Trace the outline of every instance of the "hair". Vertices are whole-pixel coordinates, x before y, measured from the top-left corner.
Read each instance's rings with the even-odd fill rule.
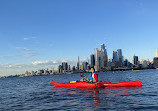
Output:
[[[93,68],[93,69],[95,73],[95,68],[94,67],[90,67]]]

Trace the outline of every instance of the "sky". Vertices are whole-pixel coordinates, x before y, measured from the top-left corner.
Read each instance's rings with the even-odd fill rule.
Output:
[[[94,54],[94,48],[100,49],[100,44],[103,43],[106,45],[107,52],[109,58],[112,58],[112,54],[113,50],[122,49],[122,51],[124,58],[132,62],[133,56],[134,54],[138,56],[140,60],[145,59],[143,60],[149,59],[151,62],[155,56],[156,49],[158,49],[158,4],[158,0],[0,0],[0,76],[9,75],[20,74],[25,73],[26,70],[30,71],[39,69],[50,68],[55,68],[64,61],[71,65],[75,65],[78,57],[83,61],[90,57],[90,54]]]

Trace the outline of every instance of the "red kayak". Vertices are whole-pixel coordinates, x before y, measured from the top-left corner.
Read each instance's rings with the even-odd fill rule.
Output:
[[[56,87],[92,87],[90,88],[98,87],[96,83],[91,83],[83,82],[69,83],[63,83],[51,82],[51,84],[52,84]]]
[[[111,82],[106,82],[92,83],[82,82],[68,83],[63,83],[51,82],[51,84],[52,84],[56,87],[89,87],[93,88],[98,87],[134,87],[141,86],[142,82],[143,81],[126,81],[124,82],[113,83]]]
[[[134,87],[141,86],[142,82],[143,81],[138,81],[140,80],[136,81],[126,81],[117,83],[107,82],[100,82],[100,87]]]

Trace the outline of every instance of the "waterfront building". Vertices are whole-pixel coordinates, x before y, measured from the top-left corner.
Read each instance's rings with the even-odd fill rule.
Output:
[[[124,64],[125,67],[128,67],[129,65],[129,63],[127,59],[125,59]]]
[[[138,58],[139,57],[134,55],[133,57],[134,65],[138,65],[139,63]]]
[[[96,71],[99,71],[99,53],[98,48],[95,48],[95,66],[94,67]]]
[[[95,58],[94,54],[91,54],[90,58],[91,60],[91,67],[94,67],[95,65]]]
[[[113,57],[112,62],[118,62],[118,56],[117,51],[113,51]]]
[[[66,62],[62,62],[62,69],[65,71],[69,70],[68,69],[68,63]]]
[[[71,66],[69,64],[68,66],[68,70],[70,71],[71,70]]]
[[[87,70],[88,62],[84,62],[82,63],[83,67],[82,70]]]
[[[80,71],[81,70],[85,69],[83,67],[83,62],[79,67]]]
[[[148,66],[149,65],[147,61],[148,60],[144,60],[140,61],[140,65],[141,63],[143,68],[144,68]]]
[[[35,76],[35,72],[33,70],[31,74],[33,76]]]
[[[79,70],[81,69],[79,68],[80,66],[79,55],[78,57],[78,60],[76,69]]]
[[[59,65],[58,68],[58,73],[62,73],[63,71],[62,65]]]
[[[107,65],[109,67],[113,66],[112,65],[112,61],[109,57]]]
[[[107,51],[103,42],[101,45],[100,59],[100,65],[101,63],[100,68],[104,68],[107,67],[108,58],[107,53]]]
[[[101,52],[104,52],[105,55],[107,55],[107,51],[103,42],[101,45]]]
[[[104,54],[101,50],[97,51],[99,52],[99,68],[100,70],[103,66],[103,54]]]
[[[122,50],[121,49],[117,49],[117,57],[119,64],[120,67],[124,66],[123,65],[123,61]]]
[[[72,69],[72,71],[75,71],[75,66],[73,66]]]
[[[139,65],[138,56],[135,56],[134,54],[133,59],[133,64],[135,65]]]
[[[107,67],[107,61],[108,63],[107,57],[104,53],[103,58],[103,68]]]
[[[153,60],[153,67],[158,68],[158,57],[155,57]]]

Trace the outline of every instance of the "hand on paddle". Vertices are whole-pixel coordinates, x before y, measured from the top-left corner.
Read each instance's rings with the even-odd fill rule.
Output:
[[[89,79],[81,73],[80,74],[80,75],[84,81],[87,81],[85,82],[89,81]]]

